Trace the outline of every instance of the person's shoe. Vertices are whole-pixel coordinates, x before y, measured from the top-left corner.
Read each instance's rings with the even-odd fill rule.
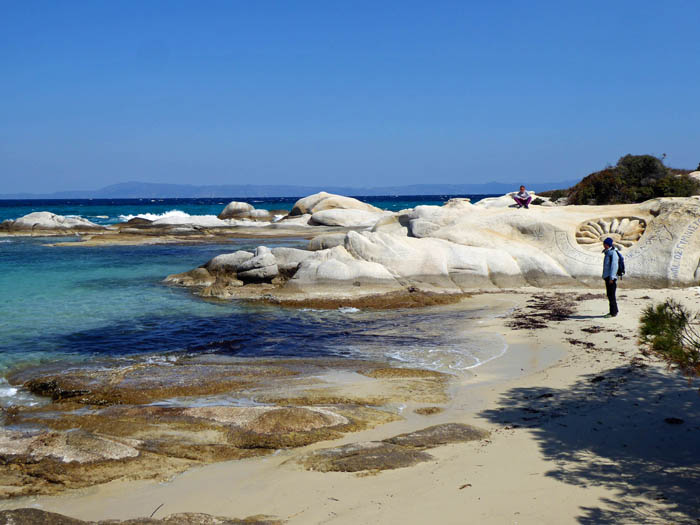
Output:
[[[517,204],[517,208],[520,209],[522,206],[519,204]]]
[[[524,205],[524,208],[529,209],[529,207],[526,203],[526,205]]]

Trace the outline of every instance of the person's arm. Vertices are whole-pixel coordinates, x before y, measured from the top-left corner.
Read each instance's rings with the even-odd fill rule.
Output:
[[[609,251],[611,252],[610,263],[610,280],[617,280],[618,262],[618,256],[615,249],[611,248]]]

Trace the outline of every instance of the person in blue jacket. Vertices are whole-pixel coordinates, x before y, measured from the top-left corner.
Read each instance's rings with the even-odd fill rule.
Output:
[[[603,272],[602,276],[605,281],[607,295],[609,303],[609,313],[604,317],[615,317],[618,313],[618,308],[616,300],[617,275],[618,269],[618,258],[616,249],[613,246],[613,239],[609,237],[604,240],[604,257]]]

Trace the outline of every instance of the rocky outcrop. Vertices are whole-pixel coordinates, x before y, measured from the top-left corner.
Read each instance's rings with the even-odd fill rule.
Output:
[[[279,247],[271,249],[261,245],[253,252],[241,251],[217,256],[198,268],[178,274],[171,274],[164,281],[172,284],[203,288],[203,295],[208,296],[228,297],[233,293],[233,289],[247,284],[258,283],[270,283],[276,279],[286,280],[295,275],[302,262],[312,257],[313,253],[309,251],[285,247]]]
[[[373,226],[387,215],[393,215],[389,212],[373,212],[355,209],[329,209],[327,210],[319,211],[312,214],[311,218],[312,224],[328,226],[337,226],[349,228],[369,228]]]
[[[338,447],[320,450],[305,457],[302,463],[307,470],[323,472],[353,472],[390,470],[408,467],[434,458],[428,453],[383,442],[357,442]]]
[[[424,449],[452,443],[466,442],[471,441],[485,439],[489,436],[489,432],[471,425],[456,423],[446,423],[448,424],[437,425],[429,427],[413,432],[395,436],[384,441],[399,446]]]
[[[346,234],[347,233],[344,232],[340,233],[333,233],[316,236],[309,243],[308,250],[315,251],[322,250],[344,245]]]
[[[20,508],[22,509],[6,510],[0,511],[0,522],[4,525],[281,525],[282,521],[263,516],[250,517],[242,519],[219,517],[201,513],[181,513],[171,514],[161,519],[145,517],[124,520],[84,521],[63,515],[34,508]]]
[[[278,216],[280,217],[288,215],[286,210],[276,210],[256,209],[251,204],[244,202],[232,201],[226,206],[218,216],[218,219],[224,220],[229,219],[247,220],[269,222],[274,220]]]
[[[250,213],[254,208],[250,203],[233,201],[226,206],[218,216],[219,219],[228,219],[235,218],[248,217]]]
[[[393,377],[383,364],[365,361],[304,359],[247,362],[222,356],[199,355],[169,359],[161,362],[146,358],[131,362],[103,360],[98,368],[49,364],[18,370],[9,377],[10,382],[46,399],[45,403],[0,412],[5,425],[32,430],[0,430],[0,498],[24,495],[54,493],[65,489],[89,486],[117,479],[164,479],[195,465],[267,455],[277,449],[299,447],[401,419],[389,409],[372,407],[390,403],[394,406],[416,399],[424,403],[446,402],[447,375],[407,370]],[[362,390],[349,383],[318,385],[330,370],[365,374]],[[253,406],[233,406],[228,402],[232,397],[253,400]],[[187,400],[202,395],[208,402],[203,406]],[[221,404],[210,403],[221,395]]]
[[[490,204],[473,204],[465,199],[454,199],[442,206],[422,206],[367,221],[361,225],[373,224],[370,229],[322,235],[311,241],[308,252],[298,251],[282,273],[269,254],[241,264],[256,270],[248,276],[238,266],[235,271],[242,282],[267,282],[274,286],[263,291],[268,296],[284,297],[355,296],[377,293],[409,291],[462,293],[474,288],[600,284],[602,269],[602,240],[611,236],[626,259],[625,286],[696,286],[700,275],[700,198],[658,198],[644,203],[608,206],[531,206],[529,210]],[[333,195],[319,194],[301,200],[296,207],[299,211],[313,211],[309,222],[316,223],[316,217],[372,215],[376,212],[334,208],[326,211],[314,211],[326,201],[337,202]],[[505,205],[510,196],[495,199]],[[241,293],[228,290],[228,298]],[[189,275],[193,281],[203,276]],[[234,257],[251,257],[247,253]]]
[[[382,441],[354,443],[332,448],[318,450],[305,455],[298,460],[306,469],[324,472],[339,471],[343,472],[378,471],[409,467],[415,464],[433,459],[431,455],[422,450],[452,443],[460,443],[485,439],[489,436],[489,432],[472,426],[458,423],[447,423],[426,428],[418,431],[389,438]]]
[[[382,210],[371,205],[354,198],[337,195],[324,192],[322,192],[308,196],[298,200],[293,207],[289,215],[294,216],[308,214],[312,215],[322,211],[336,209],[363,211],[373,213],[382,213]]]
[[[0,231],[4,231],[14,233],[37,233],[60,234],[79,233],[86,232],[93,233],[104,229],[103,227],[80,217],[73,217],[63,216],[47,212],[33,212],[15,220],[7,220],[0,223]]]

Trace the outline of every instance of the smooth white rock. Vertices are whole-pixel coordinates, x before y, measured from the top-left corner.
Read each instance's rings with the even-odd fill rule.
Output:
[[[233,201],[226,205],[226,206],[218,216],[219,219],[229,219],[234,218],[245,217],[250,216],[251,211],[255,208],[250,204],[245,202]]]
[[[59,215],[49,212],[44,211],[42,212],[33,212],[17,219],[11,223],[11,229],[18,230],[30,230],[34,229],[45,230],[66,230],[77,229],[81,230],[90,229],[99,230],[104,228],[88,220],[81,217],[70,217]]]
[[[261,246],[256,249],[254,257],[250,258],[238,265],[237,272],[237,277],[244,282],[258,281],[270,279],[278,275],[279,271],[276,260],[270,249],[264,246]]]
[[[336,246],[341,246],[345,243],[346,232],[340,233],[332,233],[316,236],[309,243],[309,250],[316,251],[332,248]]]
[[[301,262],[313,256],[313,252],[310,251],[287,247],[276,247],[271,249],[272,256],[274,255],[277,266],[280,271],[291,271],[296,270]]]
[[[311,217],[312,221],[317,224],[327,226],[333,226],[357,228],[368,228],[373,226],[381,219],[387,215],[387,212],[374,212],[352,209],[329,209],[321,211],[314,212]]]
[[[383,211],[378,208],[354,198],[337,195],[324,192],[320,192],[300,199],[296,202],[290,213],[291,217],[308,213],[313,214],[320,211],[335,209],[351,209],[377,213]]]
[[[241,250],[240,250],[233,253],[223,254],[216,256],[204,265],[210,272],[237,272],[240,265],[254,257],[253,253]]]

